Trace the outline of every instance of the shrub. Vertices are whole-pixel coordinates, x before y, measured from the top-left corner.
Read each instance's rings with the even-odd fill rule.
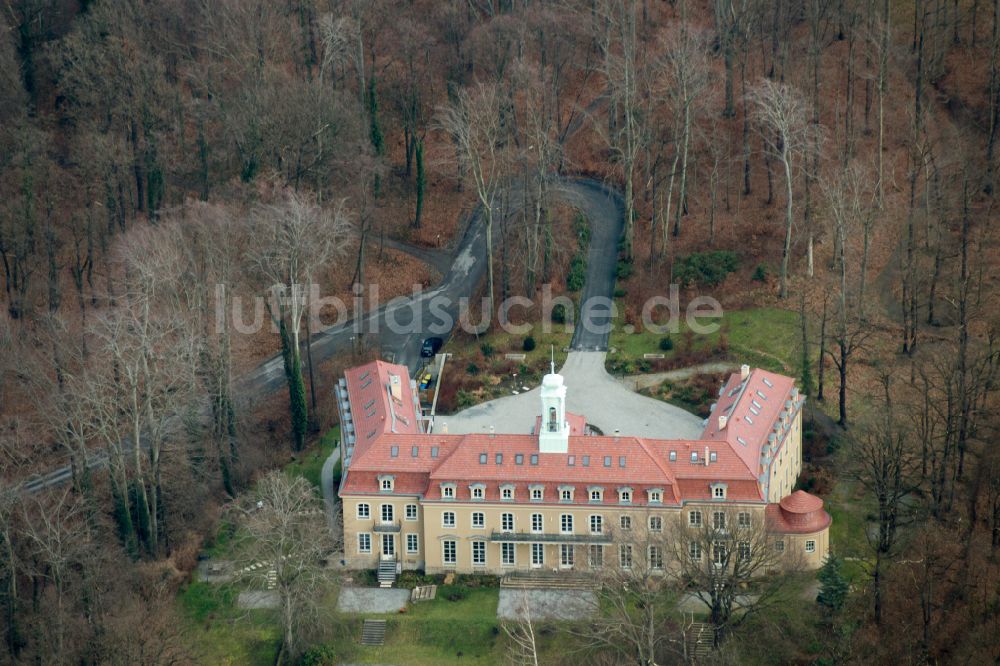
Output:
[[[480,345],[480,349],[484,357],[489,358],[495,353],[495,349],[492,344],[485,342]]]
[[[573,292],[578,291],[583,288],[586,278],[586,260],[582,253],[578,253],[572,258],[569,270],[567,274],[566,281],[567,289]]]
[[[553,322],[556,323],[561,324],[565,323],[566,319],[566,311],[565,307],[563,303],[558,303],[552,308],[551,317]]]
[[[634,266],[630,260],[620,259],[617,264],[616,271],[616,276],[618,280],[626,280],[632,275]]]
[[[474,376],[478,374],[480,370],[478,366],[474,363],[470,362],[466,368],[466,372],[470,375]]]
[[[755,281],[760,282],[764,282],[766,279],[768,274],[766,265],[762,263],[757,265],[753,273],[752,278]]]
[[[318,645],[310,648],[302,655],[299,662],[301,666],[332,666],[340,661],[340,656],[332,646],[326,645]]]
[[[467,588],[463,585],[459,585],[443,585],[438,588],[438,596],[442,597],[453,602],[461,601],[467,597],[469,593]]]
[[[578,240],[579,247],[584,250],[589,246],[591,230],[590,226],[587,220],[582,214],[578,214],[574,219],[573,228]]]
[[[673,349],[673,342],[669,335],[660,339],[659,344],[659,349],[664,352],[669,351]]]
[[[627,294],[627,290],[619,287],[614,289],[614,297],[617,298],[624,298]]]
[[[531,336],[526,336],[523,341],[522,347],[524,352],[529,352],[533,351],[536,347],[536,343],[535,339]]]
[[[707,286],[715,286],[719,284],[731,273],[737,270],[739,263],[738,257],[734,252],[718,250],[704,253],[695,253],[679,259],[675,265],[674,272],[674,278],[677,282],[686,287],[695,284]]]
[[[457,396],[457,406],[461,409],[467,408],[473,406],[476,402],[475,398],[471,392],[459,389]]]

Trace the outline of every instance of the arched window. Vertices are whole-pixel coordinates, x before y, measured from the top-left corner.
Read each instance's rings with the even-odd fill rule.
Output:
[[[549,415],[548,428],[549,432],[556,432],[558,428],[557,427],[557,411],[555,407],[550,407],[549,411]]]

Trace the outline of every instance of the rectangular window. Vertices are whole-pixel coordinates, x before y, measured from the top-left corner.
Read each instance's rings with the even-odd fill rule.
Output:
[[[688,515],[689,517],[689,527],[700,527],[702,524],[702,516],[701,511],[690,511]]]
[[[713,491],[713,497],[716,499],[725,499],[725,488],[720,486],[716,486]]]
[[[480,454],[479,459],[479,463],[483,465],[487,464],[488,458],[488,454],[484,452]]]
[[[475,566],[486,566],[486,542],[482,541],[472,541],[472,564]]]
[[[589,560],[589,566],[597,568],[603,566],[603,545],[591,545],[588,552]]]
[[[531,491],[531,501],[541,501],[543,497],[543,490],[540,488],[532,488]]]
[[[532,552],[532,566],[539,567],[544,565],[544,544],[537,543],[533,543],[531,548]]]
[[[502,513],[502,530],[505,532],[512,532],[514,529],[514,514],[510,513]]]
[[[676,451],[672,450],[669,453],[669,459],[671,462],[675,462],[677,458],[677,456]]]
[[[502,566],[513,566],[516,564],[515,559],[515,543],[501,543]]]
[[[412,446],[411,449],[411,457],[416,458],[419,456],[419,446]]]
[[[418,534],[407,534],[406,542],[407,544],[407,553],[417,553],[419,550],[419,543]]]
[[[393,487],[393,483],[392,479],[384,478],[381,482],[381,489],[384,491],[391,491]]]
[[[543,515],[535,513],[531,517],[531,524],[532,532],[539,533],[543,531]]]
[[[472,498],[479,500],[484,498],[484,489],[481,487],[473,487],[472,490]]]
[[[785,545],[783,541],[781,540],[777,540],[774,545],[775,551],[780,553],[784,551]]]
[[[663,570],[663,555],[661,547],[652,544],[648,549],[649,567],[654,570]]]
[[[452,540],[445,540],[443,543],[443,560],[444,564],[456,564],[457,560],[456,541]]]
[[[565,568],[572,567],[574,564],[575,547],[571,544],[560,544],[560,566]]]
[[[713,552],[713,562],[717,565],[723,565],[726,561],[726,545],[722,542],[714,542],[712,550]]]
[[[519,453],[515,455],[515,464],[518,465],[522,465],[524,460],[524,455]]]
[[[805,552],[810,553],[815,552],[816,544],[814,540],[807,540],[805,543]]]
[[[471,515],[472,527],[475,529],[480,529],[484,528],[485,524],[485,518],[484,513],[480,512],[473,512]]]
[[[625,530],[631,530],[631,516],[627,515],[620,515],[620,527]]]
[[[662,495],[660,491],[650,491],[650,502],[656,503],[660,503],[662,500]]]
[[[573,455],[569,455],[567,461],[567,465],[570,466],[575,466],[575,456]]]
[[[495,464],[500,465],[502,464],[503,458],[503,454],[501,453],[496,453],[495,456]]]
[[[590,460],[590,456],[589,455],[586,455],[582,456],[582,465],[585,467],[589,467]]]
[[[397,446],[392,446],[390,450],[390,454],[392,458],[397,458],[399,453],[399,447]]]
[[[357,519],[366,519],[370,518],[370,505],[366,503],[359,503],[357,506]]]
[[[538,465],[538,454],[531,454],[530,457],[530,464],[533,465]]]
[[[619,552],[620,558],[620,567],[626,569],[631,568],[632,564],[632,546],[629,544],[620,544]]]
[[[751,547],[749,542],[743,541],[738,544],[738,559],[743,562],[749,561],[751,557]]]
[[[455,518],[455,512],[447,511],[442,513],[442,527],[455,527],[456,523]]]
[[[593,502],[601,502],[601,491],[595,489],[590,492],[590,500]]]
[[[455,490],[453,486],[444,486],[442,489],[442,496],[447,499],[453,499],[455,496]]]
[[[560,491],[560,499],[564,502],[568,502],[572,500],[572,490],[564,489]]]
[[[692,560],[697,561],[701,561],[701,545],[699,542],[693,541],[689,543],[689,555]]]
[[[358,533],[358,553],[371,553],[371,535],[368,533]]]
[[[621,490],[620,493],[620,503],[631,503],[631,490]]]
[[[439,447],[437,446],[432,446],[431,451],[431,457],[433,458],[437,458],[439,454]]]
[[[649,516],[649,530],[652,532],[662,532],[662,517],[658,516]]]
[[[742,528],[749,528],[751,525],[751,514],[748,512],[739,512],[738,517],[738,526]]]
[[[381,522],[386,523],[393,522],[394,518],[394,510],[393,505],[389,504],[381,504]]]
[[[505,500],[509,500],[513,499],[513,489],[509,487],[506,487],[501,489],[501,497]]]
[[[713,528],[717,530],[722,530],[726,529],[726,514],[723,512],[713,512]]]
[[[589,521],[590,519],[590,530],[592,534],[601,534],[603,531],[603,517],[600,515],[591,515]]]
[[[626,466],[626,457],[624,456],[619,456],[619,467],[621,468],[625,468]]]
[[[411,521],[417,520],[418,510],[418,506],[415,504],[407,504],[405,507],[405,516],[406,520]]]
[[[561,533],[573,533],[573,516],[570,514],[561,514]]]
[[[604,467],[611,467],[612,460],[612,456],[605,456],[604,459]]]

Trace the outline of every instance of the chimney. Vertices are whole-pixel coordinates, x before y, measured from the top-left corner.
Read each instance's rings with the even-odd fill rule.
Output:
[[[616,428],[614,431],[614,438],[617,440],[620,436],[620,429]]]
[[[402,402],[401,384],[400,377],[394,374],[390,374],[389,377],[390,393],[392,398],[398,402]]]
[[[489,434],[491,438],[495,436],[495,427],[492,425],[490,425],[489,430]]]
[[[742,364],[740,369],[741,375],[741,380],[746,380],[750,373],[750,366],[746,364]]]
[[[710,447],[706,446],[704,452],[704,463],[706,467],[709,465],[709,448]]]
[[[726,428],[728,420],[728,416],[724,414],[718,416],[718,430],[720,431]]]

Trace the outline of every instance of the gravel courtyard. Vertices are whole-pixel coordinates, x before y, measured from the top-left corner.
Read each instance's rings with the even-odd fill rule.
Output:
[[[520,619],[526,602],[532,620],[578,620],[592,615],[596,609],[596,598],[594,592],[589,590],[555,590],[500,588],[497,612],[498,619]]]
[[[625,436],[680,439],[697,439],[703,430],[702,419],[678,407],[632,392],[605,371],[605,352],[582,352],[574,351],[569,353],[565,364],[560,370],[567,386],[567,410],[573,413],[584,415],[588,423],[597,427],[607,435],[612,435],[617,428]],[[442,424],[447,424],[448,432],[455,434],[488,432],[491,425],[500,433],[530,433],[540,412],[539,386],[527,392],[502,398],[477,405],[451,416],[437,416],[438,432]]]

